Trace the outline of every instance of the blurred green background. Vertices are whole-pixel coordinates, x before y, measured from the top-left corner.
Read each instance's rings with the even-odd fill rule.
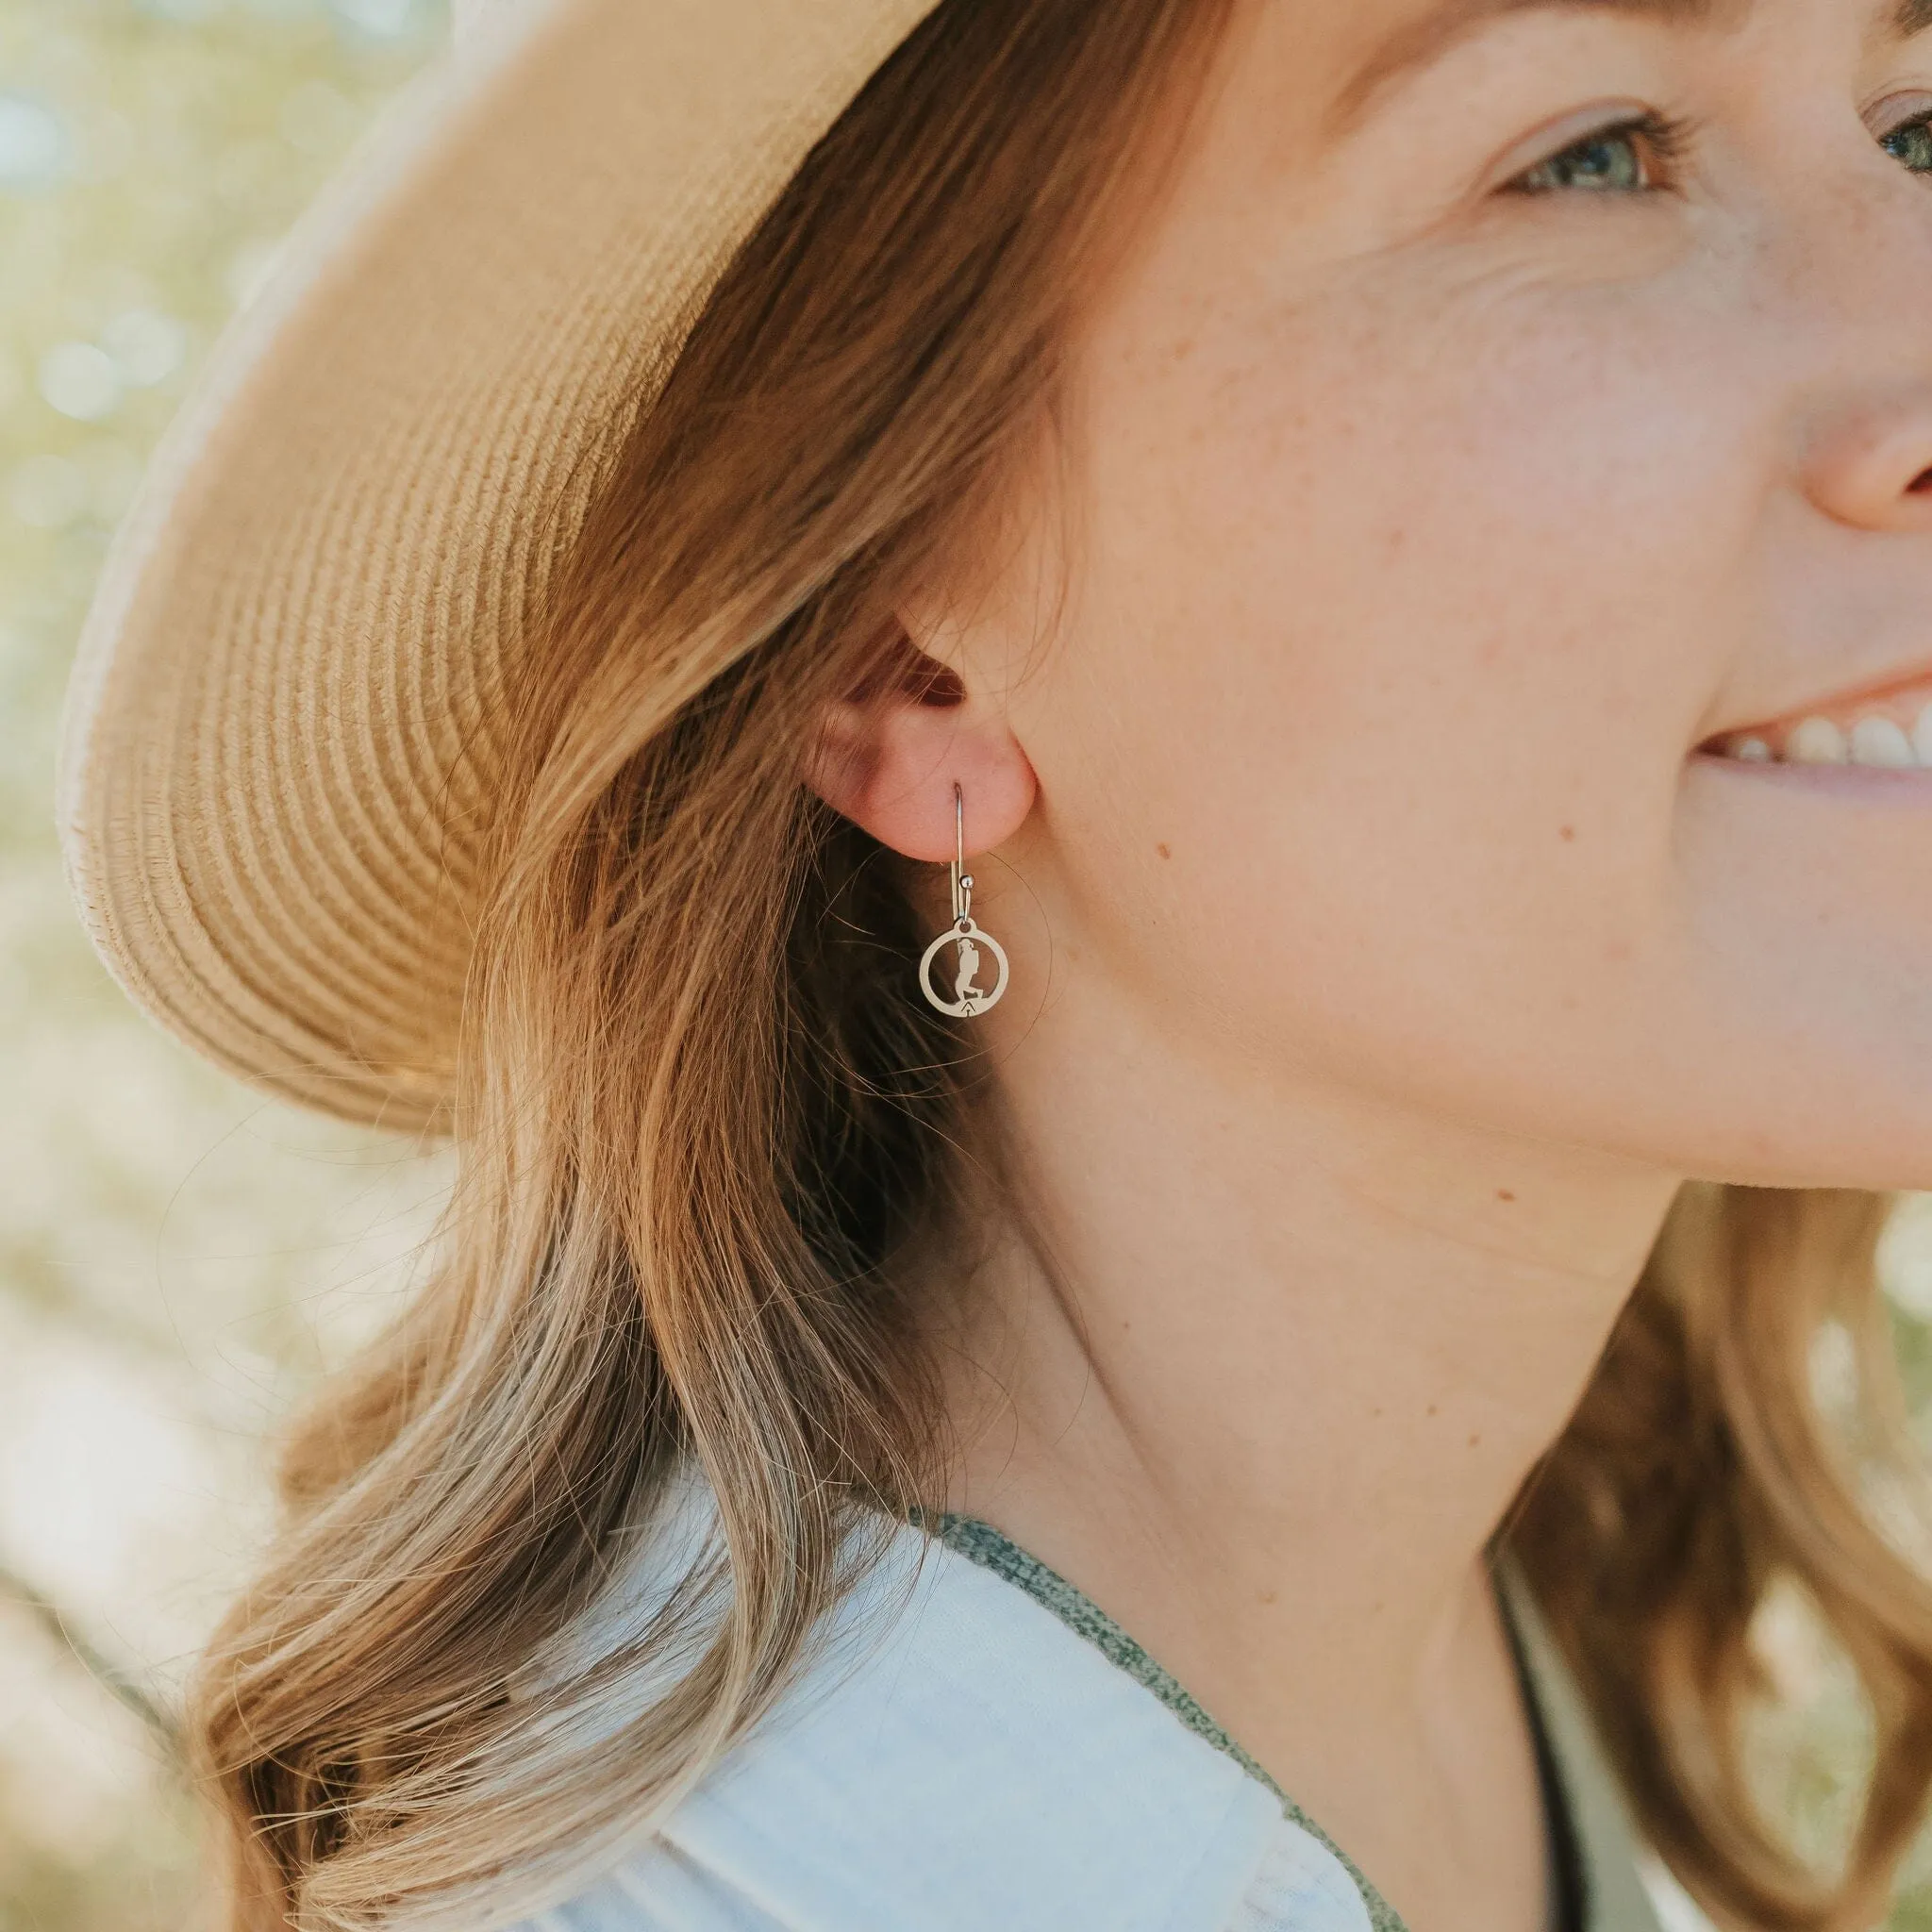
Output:
[[[266,1104],[205,1068],[138,1018],[108,982],[72,920],[49,817],[58,714],[74,640],[108,536],[137,485],[145,456],[225,317],[250,297],[285,227],[381,105],[441,42],[441,0],[0,0],[0,1932],[178,1932],[199,1922],[192,1817],[175,1768],[171,1708],[185,1662],[241,1574],[267,1520],[265,1432],[303,1383],[384,1316],[427,1234],[446,1176],[407,1150]],[[1866,1752],[1866,1718],[1800,1602],[1769,1604],[1757,1635],[1778,1697],[1759,1721],[1755,1761],[1762,1792],[1821,1860],[1834,1857]],[[1907,1202],[1887,1245],[1887,1278],[1916,1411],[1932,1427],[1932,1204]],[[1917,1861],[1894,1924],[1932,1929],[1932,1863]],[[1826,1345],[1817,1366],[1826,1394],[1844,1368]]]
[[[69,912],[49,817],[58,713],[73,642],[103,550],[155,440],[217,331],[259,279],[280,234],[379,107],[437,47],[446,27],[437,0],[0,0],[0,1932],[179,1932],[196,1923],[191,1820],[172,1766],[168,1710],[185,1661],[242,1570],[265,1521],[264,1430],[305,1378],[380,1317],[433,1213],[441,1176],[398,1148],[269,1106],[202,1066],[138,1016],[105,978]]]

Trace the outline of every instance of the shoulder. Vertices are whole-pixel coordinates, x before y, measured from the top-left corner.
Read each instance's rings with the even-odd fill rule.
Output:
[[[1362,1896],[1336,1854],[1285,1813],[1277,1796],[1032,1596],[949,1548],[908,1528],[836,1616],[822,1646],[778,1708],[602,1883],[519,1932],[1063,1932],[1072,1924],[1105,1925],[1117,1932],[1373,1932]]]

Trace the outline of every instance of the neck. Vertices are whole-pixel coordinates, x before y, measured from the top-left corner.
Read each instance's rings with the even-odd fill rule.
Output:
[[[952,1506],[993,1522],[1088,1591],[1178,1675],[1306,1803],[1332,1784],[1331,1809],[1349,1811],[1346,1736],[1402,1751],[1457,1732],[1473,1654],[1503,1657],[1484,1591],[1483,1547],[1531,1466],[1562,1430],[1653,1241],[1676,1184],[1652,1169],[1426,1119],[1311,1079],[1270,1084],[1105,1011],[1090,988],[999,1047],[999,1135],[1019,1199],[986,1213],[941,1347],[957,1457]]]

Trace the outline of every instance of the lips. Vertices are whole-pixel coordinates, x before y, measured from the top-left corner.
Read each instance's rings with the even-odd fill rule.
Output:
[[[1700,748],[1739,761],[1821,765],[1848,764],[1899,770],[1932,769],[1932,672],[1883,692],[1836,701],[1772,722],[1724,733]]]

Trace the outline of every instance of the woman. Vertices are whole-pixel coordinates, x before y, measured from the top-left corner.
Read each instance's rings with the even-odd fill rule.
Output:
[[[129,990],[224,1065],[344,1115],[454,1134],[462,1165],[441,1255],[395,1332],[314,1404],[290,1449],[283,1536],[208,1656],[194,1713],[235,1874],[231,1926],[651,1927],[1639,1928],[1644,1843],[1718,1921],[1793,1929],[1875,1924],[1932,1778],[1932,1594],[1893,1544],[1914,1484],[1872,1270],[1877,1191],[1932,1181],[1932,15],[1921,0],[559,0],[477,25],[309,220],[175,431],[100,593],[78,689],[63,808],[90,924]],[[1779,1578],[1811,1594],[1859,1668],[1877,1720],[1869,1802],[1841,1878],[1807,1872],[1752,1807],[1740,1753],[1753,1609]],[[1822,1413],[1807,1368],[1824,1330],[1852,1339],[1856,1394]],[[1891,1454],[1890,1537],[1860,1505]]]

